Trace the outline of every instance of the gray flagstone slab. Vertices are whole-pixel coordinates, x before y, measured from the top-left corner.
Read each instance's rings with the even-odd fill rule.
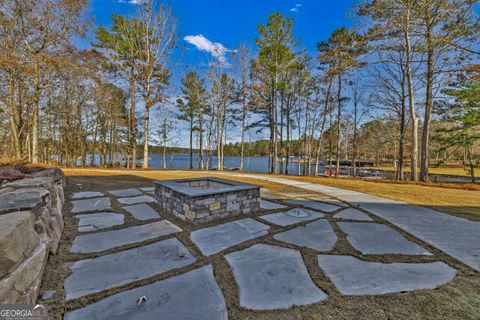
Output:
[[[70,252],[77,253],[86,253],[99,252],[121,246],[144,241],[183,231],[179,227],[166,220],[162,220],[147,224],[109,231],[80,235],[75,238]]]
[[[291,204],[304,206],[305,207],[310,208],[308,209],[318,210],[329,213],[339,209],[342,207],[335,205],[329,204],[311,200],[301,199],[294,199],[296,200],[291,200],[285,201]]]
[[[283,209],[288,207],[284,205],[262,199],[259,199],[260,208],[266,210],[270,210]]]
[[[273,239],[302,247],[305,247],[320,251],[328,251],[332,249],[337,240],[337,236],[327,220],[321,219],[307,224],[275,235]]]
[[[180,275],[137,288],[122,292],[66,314],[65,320],[108,320],[112,319],[119,320],[143,320],[150,319],[173,320],[187,319],[202,320],[228,320],[227,310],[224,298],[214,278],[212,266],[208,265]],[[136,301],[143,296],[147,299],[139,306]]]
[[[144,187],[139,189],[142,190],[143,192],[147,192],[151,193],[149,192],[154,192],[155,188],[156,187]]]
[[[407,203],[384,198],[355,191],[326,186],[319,184],[307,183],[298,187],[311,191],[318,192],[358,206],[386,220],[414,236],[426,242],[480,272],[480,227],[480,222],[472,221],[420,206],[411,205]],[[292,185],[292,180],[268,176],[237,174],[227,174],[232,176],[246,177],[274,182],[288,185]]]
[[[348,204],[345,203],[336,199],[329,198],[322,196],[313,196],[315,197],[310,197],[307,199],[311,200],[318,201],[333,205],[343,207],[348,207]]]
[[[249,218],[244,219],[222,224],[212,227],[196,230],[190,233],[190,237],[204,255],[209,256],[222,251],[228,248],[243,242],[266,235],[268,232],[269,226]]]
[[[301,208],[295,208],[290,210],[261,216],[260,218],[274,224],[282,226],[286,226],[307,221],[323,218],[324,214],[319,212]]]
[[[342,295],[378,295],[425,289],[433,289],[450,282],[455,278],[457,271],[442,262],[424,263],[383,263],[363,261],[357,258],[350,256],[318,255],[318,262],[320,267],[331,280]]]
[[[93,198],[98,197],[102,197],[105,195],[101,192],[91,191],[84,191],[80,192],[77,192],[72,195],[72,199],[74,200],[81,199]]]
[[[153,203],[157,202],[154,198],[148,195],[143,195],[141,196],[124,198],[120,198],[116,200],[119,202],[125,205],[131,205],[141,203]]]
[[[327,295],[314,284],[309,275],[299,251],[291,249],[283,248],[262,244],[258,244],[244,250],[228,254],[225,257],[232,268],[236,282],[239,287],[240,306],[248,309],[257,310],[263,310],[286,309],[296,305],[306,305],[319,302],[327,298]]]
[[[92,198],[72,201],[73,208],[72,209],[72,213],[91,212],[108,210],[112,208],[110,198],[106,197],[101,197],[103,198]]]
[[[429,251],[414,243],[408,240],[402,235],[396,231],[385,225],[376,223],[352,222],[338,222],[337,224],[343,232],[347,233],[347,239],[354,248],[365,254],[396,254],[419,255],[432,255]]]
[[[340,219],[344,219],[362,221],[374,221],[373,219],[366,214],[354,208],[348,208],[334,215],[334,218]]]
[[[370,212],[386,220],[416,237],[426,242],[480,272],[480,222],[465,219],[427,208],[408,204],[404,202],[397,201],[354,191],[310,183],[310,184],[300,187],[306,189],[324,194],[357,205]],[[282,178],[266,177],[262,177],[251,175],[251,177],[288,185],[290,184],[291,180]]]
[[[86,295],[105,290],[132,282],[147,278],[173,269],[180,268],[195,262],[196,260],[183,244],[175,238],[172,238],[147,245],[91,259],[82,260],[75,262],[69,267],[72,272],[65,280],[64,285],[67,300],[78,298]]]
[[[43,300],[47,300],[53,297],[56,293],[56,291],[54,290],[47,290],[41,293],[41,299]]]
[[[124,222],[124,215],[122,214],[110,212],[98,212],[100,213],[80,214],[74,216],[79,219],[78,226],[78,232],[85,232],[94,231],[111,227],[118,225],[122,225]]]
[[[147,220],[156,219],[160,218],[160,217],[157,211],[155,211],[152,207],[147,204],[143,203],[139,203],[141,204],[130,205],[132,206],[121,207],[125,210],[134,216],[135,219],[144,221]]]
[[[127,189],[123,189],[115,190],[108,191],[109,194],[119,197],[125,197],[140,196],[143,194],[140,190],[131,188]]]
[[[384,203],[368,201],[359,204],[361,207],[386,220],[416,237],[443,251],[447,254],[459,260],[474,269],[480,272],[480,222],[476,221],[472,221],[425,208],[401,203]]]

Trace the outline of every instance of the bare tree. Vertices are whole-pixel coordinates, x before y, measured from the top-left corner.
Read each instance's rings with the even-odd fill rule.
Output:
[[[250,71],[249,69],[251,57],[251,50],[245,45],[241,45],[237,53],[238,57],[238,63],[240,78],[239,84],[240,96],[241,104],[242,104],[240,113],[241,129],[241,142],[240,165],[240,171],[243,171],[244,167],[244,156],[245,134],[247,124],[249,97],[249,84],[248,82]]]
[[[30,134],[29,139],[30,149],[29,156],[34,164],[40,162],[40,141],[42,98],[44,98],[45,90],[49,80],[48,71],[52,66],[61,64],[64,60],[60,57],[72,49],[70,41],[71,37],[83,34],[87,27],[87,22],[82,15],[87,2],[83,0],[66,1],[44,0],[35,1],[21,0],[4,0],[0,5],[2,20],[2,40],[5,38],[7,47],[2,47],[15,51],[8,51],[2,54],[2,66],[6,63],[13,63],[13,68],[21,66],[21,70],[26,71],[22,75],[24,80],[30,79],[28,84],[31,88],[29,105],[31,106],[30,115]],[[20,126],[18,122],[13,124],[12,128]],[[14,134],[18,140],[18,129]],[[11,116],[19,116],[14,111]],[[17,152],[19,151],[19,145],[17,140]],[[14,82],[10,81],[10,85],[14,85]],[[10,71],[15,70],[10,67]],[[28,74],[28,78],[23,77]]]
[[[357,74],[350,83],[353,108],[352,127],[353,125],[352,150],[352,158],[353,176],[356,177],[357,173],[357,168],[358,144],[358,128],[363,119],[366,114],[367,110],[364,108],[362,108],[364,104],[364,96],[365,88],[361,84]]]
[[[137,34],[138,51],[139,63],[135,64],[138,71],[137,81],[139,85],[145,108],[144,133],[143,168],[148,168],[149,164],[149,133],[150,109],[161,101],[165,101],[164,93],[169,81],[170,71],[170,58],[173,50],[175,49],[177,41],[176,34],[176,20],[170,9],[163,5],[159,5],[156,0],[143,1],[136,15],[141,24]]]

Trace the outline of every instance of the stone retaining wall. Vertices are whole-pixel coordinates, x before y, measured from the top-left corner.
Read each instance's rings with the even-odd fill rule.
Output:
[[[45,267],[50,253],[56,253],[64,226],[62,211],[64,202],[64,195],[65,179],[62,171],[56,167],[35,173],[31,177],[4,184],[0,189],[0,304],[15,303],[34,303],[37,299]]]

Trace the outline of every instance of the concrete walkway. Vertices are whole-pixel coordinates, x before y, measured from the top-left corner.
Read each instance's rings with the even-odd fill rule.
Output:
[[[480,223],[449,215],[444,213],[398,201],[354,191],[294,180],[261,175],[243,174],[215,173],[221,175],[238,176],[268,181],[296,187],[324,194],[360,207],[386,220],[405,231],[464,263],[475,270],[480,271]]]

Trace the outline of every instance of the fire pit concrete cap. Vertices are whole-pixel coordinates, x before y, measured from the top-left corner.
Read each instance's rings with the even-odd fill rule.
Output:
[[[198,197],[239,191],[260,189],[260,186],[251,184],[228,180],[212,177],[207,177],[203,178],[180,179],[172,180],[154,181],[157,186],[162,186],[167,188],[190,197]],[[196,182],[198,181],[205,181],[212,182],[220,184],[224,184],[228,186],[223,187],[209,188],[202,190],[197,189],[193,187],[182,185],[182,183]]]

